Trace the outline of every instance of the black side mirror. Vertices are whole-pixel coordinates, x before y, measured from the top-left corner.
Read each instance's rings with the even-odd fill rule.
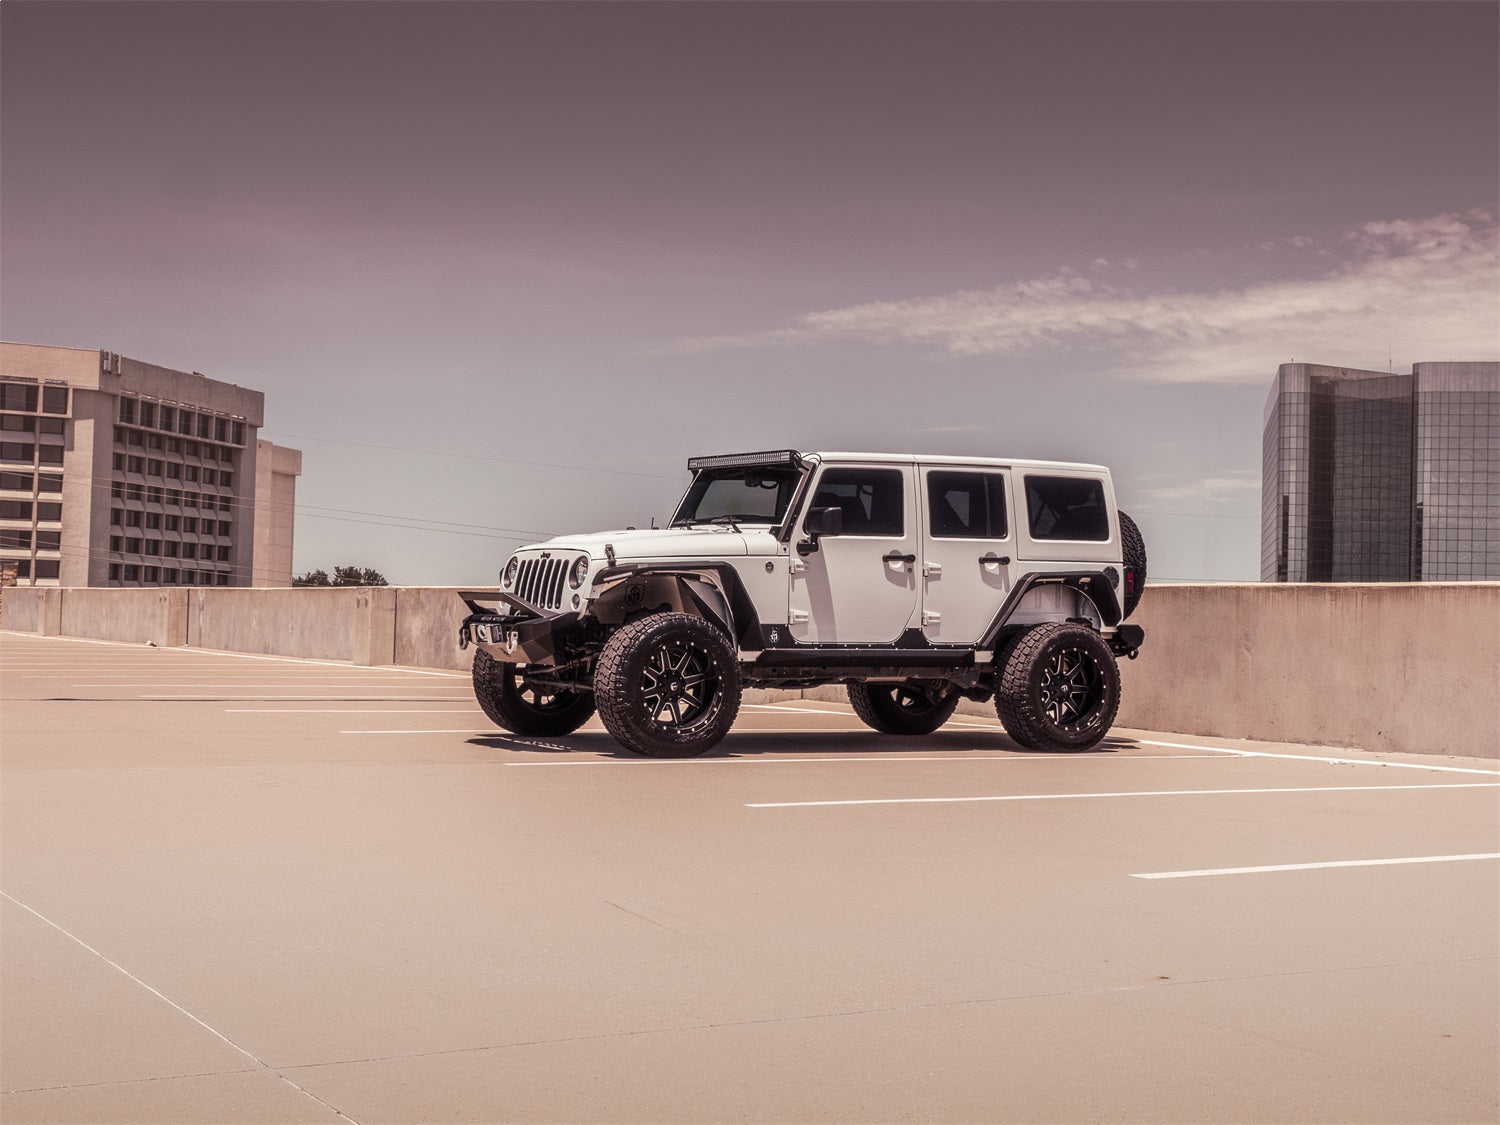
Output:
[[[805,529],[814,540],[824,535],[835,536],[840,535],[842,530],[842,510],[836,506],[810,509],[804,524]]]
[[[804,557],[818,550],[818,540],[823,536],[839,536],[842,530],[842,509],[835,507],[811,508],[804,522],[804,528],[809,536],[797,543],[798,553]]]

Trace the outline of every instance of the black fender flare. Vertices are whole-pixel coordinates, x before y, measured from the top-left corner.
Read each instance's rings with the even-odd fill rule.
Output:
[[[1105,628],[1112,628],[1121,622],[1123,614],[1114,585],[1103,571],[1078,570],[1061,572],[1039,572],[1026,574],[1014,587],[975,647],[982,651],[994,650],[1002,633],[1027,593],[1040,586],[1054,584],[1065,585],[1077,591],[1094,605]]]
[[[753,603],[746,591],[737,571],[728,563],[706,562],[700,565],[625,564],[606,568],[595,575],[595,587],[603,584],[616,585],[631,578],[666,578],[675,582],[680,602],[685,609],[716,623],[742,649],[760,649],[761,624]],[[726,621],[722,612],[701,596],[692,584],[709,578],[722,594],[732,620]]]

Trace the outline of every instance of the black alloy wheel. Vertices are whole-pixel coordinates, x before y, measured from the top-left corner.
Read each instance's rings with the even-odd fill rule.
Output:
[[[690,614],[658,612],[622,626],[605,642],[595,675],[595,694],[601,718],[612,736],[626,748],[640,754],[659,757],[687,757],[705,753],[724,737],[736,717],[741,695],[738,666],[733,646],[716,624]]]
[[[1079,624],[1054,622],[1030,627],[1010,637],[997,656],[999,676],[995,707],[1009,736],[1024,748],[1047,751],[1080,751],[1097,744],[1108,732],[1118,710],[1121,693],[1118,666],[1105,641],[1093,629]]]
[[[848,696],[856,715],[868,726],[883,733],[903,735],[924,735],[936,731],[952,716],[959,702],[959,695],[951,689],[945,693],[941,683],[881,684],[852,682],[847,685]]]
[[[595,711],[593,696],[584,691],[568,691],[527,681],[524,667],[496,660],[481,649],[474,656],[472,672],[476,700],[488,718],[499,726],[516,734],[532,736],[559,736],[571,733],[589,719]]]

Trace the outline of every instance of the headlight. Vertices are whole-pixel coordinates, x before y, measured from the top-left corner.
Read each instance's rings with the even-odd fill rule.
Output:
[[[569,583],[571,587],[576,589],[582,585],[588,573],[590,561],[589,556],[578,556],[569,573]]]
[[[502,575],[502,585],[509,588],[515,581],[519,568],[519,558],[513,556],[509,561]]]

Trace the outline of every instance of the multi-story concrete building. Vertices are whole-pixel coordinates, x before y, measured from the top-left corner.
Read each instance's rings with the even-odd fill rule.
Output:
[[[100,351],[0,342],[0,570],[13,570],[17,584],[77,586],[290,585],[292,518],[301,453],[257,439],[265,405],[262,392]]]
[[[1408,375],[1297,363],[1281,365],[1266,406],[1263,447],[1262,580],[1301,582],[1461,581],[1500,579],[1500,362],[1417,363]]]

